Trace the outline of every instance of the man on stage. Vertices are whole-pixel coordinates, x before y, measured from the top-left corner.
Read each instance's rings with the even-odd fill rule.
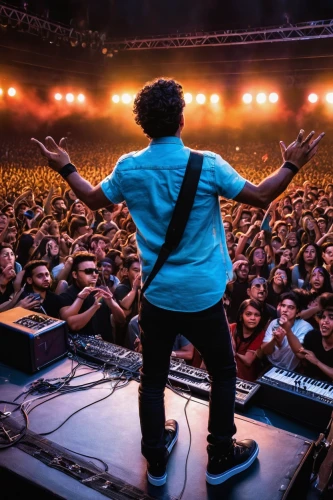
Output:
[[[283,160],[282,166],[257,186],[243,178],[220,155],[203,150],[203,166],[192,210],[180,244],[171,254],[141,299],[140,320],[143,364],[139,389],[139,409],[142,437],[142,452],[147,461],[148,482],[157,486],[165,484],[167,476],[166,467],[169,456],[178,438],[178,425],[176,420],[165,420],[164,391],[168,376],[172,347],[177,334],[183,334],[199,351],[207,368],[211,383],[208,429],[208,463],[205,480],[211,484],[219,484],[248,468],[256,459],[259,449],[257,443],[249,438],[240,442],[233,438],[236,432],[234,416],[236,369],[228,326],[222,300],[226,284],[232,277],[232,267],[227,248],[220,210],[219,196],[263,208],[283,192],[296,174],[315,154],[323,133],[313,140],[314,131],[305,138],[302,129],[296,140],[287,147],[280,141]],[[172,79],[160,78],[146,84],[137,94],[134,103],[135,121],[150,140],[148,148],[122,156],[111,173],[95,188],[79,174],[66,152],[64,139],[57,145],[51,137],[46,138],[46,146],[34,139],[41,152],[49,161],[49,166],[59,172],[79,198],[93,211],[114,203],[126,202],[137,229],[137,246],[141,262],[143,284],[153,267],[166,233],[181,186],[191,149],[182,144],[181,136],[185,123],[183,111],[185,104],[182,86]]]

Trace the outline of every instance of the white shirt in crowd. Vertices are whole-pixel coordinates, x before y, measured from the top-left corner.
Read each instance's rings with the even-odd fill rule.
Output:
[[[295,370],[300,360],[293,352],[289,344],[287,337],[285,336],[280,347],[276,346],[272,354],[267,356],[268,359],[273,365],[283,369],[292,371]],[[293,333],[302,344],[307,331],[313,330],[313,326],[309,323],[302,319],[296,319],[291,329]],[[274,328],[278,326],[278,319],[271,321],[267,328],[263,341],[264,343],[272,341]]]

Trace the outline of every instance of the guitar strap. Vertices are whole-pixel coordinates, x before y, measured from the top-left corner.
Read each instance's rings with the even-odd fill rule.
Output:
[[[141,292],[141,298],[150,284],[165,262],[172,251],[176,249],[180,242],[188,220],[193,204],[203,164],[203,156],[200,152],[191,151],[183,180],[171,219],[166,234],[165,240],[159,252],[159,254],[152,270],[146,279]]]

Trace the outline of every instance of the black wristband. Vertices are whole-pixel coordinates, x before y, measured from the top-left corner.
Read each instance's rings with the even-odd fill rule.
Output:
[[[293,163],[286,161],[282,166],[281,168],[286,168],[292,171],[295,175],[297,174],[299,170]]]
[[[69,163],[68,163],[59,170],[59,174],[65,179],[72,173],[77,171],[76,167],[73,164]]]

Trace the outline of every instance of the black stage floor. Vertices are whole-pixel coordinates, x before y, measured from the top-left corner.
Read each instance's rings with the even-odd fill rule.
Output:
[[[167,418],[175,418],[180,424],[179,440],[169,461],[167,484],[161,488],[151,487],[146,480],[146,463],[140,452],[140,432],[137,401],[138,383],[132,380],[124,387],[114,390],[115,382],[108,381],[89,389],[63,394],[37,406],[40,401],[33,402],[29,409],[29,430],[37,434],[53,432],[45,436],[47,440],[79,453],[84,456],[97,458],[108,465],[110,474],[141,490],[151,497],[160,499],[175,498],[186,500],[222,499],[243,500],[266,500],[282,499],[288,486],[311,446],[311,439],[293,432],[289,432],[236,413],[237,439],[254,438],[259,444],[260,450],[258,459],[250,469],[236,476],[220,486],[208,486],[205,481],[208,402],[193,398],[187,403],[187,399],[167,389],[166,394]],[[0,485],[6,483],[6,492],[2,489],[1,498],[23,498],[18,486],[21,481],[26,484],[22,491],[28,491],[29,485],[37,491],[36,498],[53,498],[102,500],[105,496],[60,471],[49,467],[36,458],[14,446],[0,450]],[[66,357],[34,375],[28,375],[0,363],[0,400],[13,401],[33,382],[42,377],[49,380],[67,375],[76,363]],[[80,367],[70,385],[81,385],[102,379],[102,371],[94,372],[85,367]],[[93,458],[84,459],[100,468],[102,463]]]

